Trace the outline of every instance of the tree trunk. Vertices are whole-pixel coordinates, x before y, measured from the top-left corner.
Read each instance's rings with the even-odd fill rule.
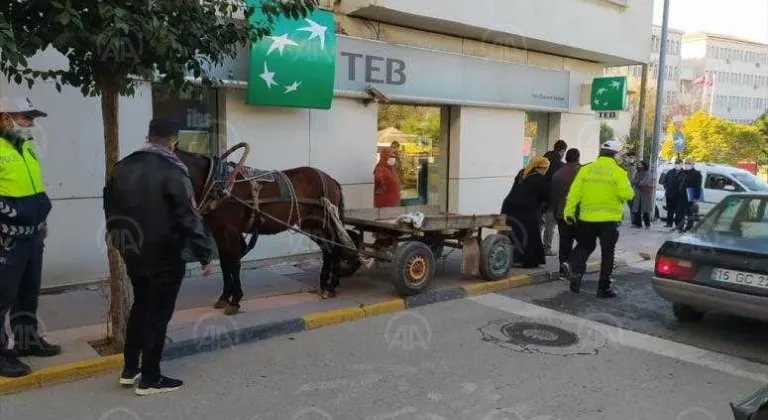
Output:
[[[107,254],[109,269],[109,282],[108,337],[115,346],[117,351],[122,351],[124,344],[124,340],[131,297],[130,288],[128,287],[127,276],[120,256],[112,241],[107,240]],[[104,133],[105,167],[105,180],[108,178],[113,168],[119,159],[119,126],[118,122],[119,100],[119,92],[115,86],[101,86],[101,104]]]

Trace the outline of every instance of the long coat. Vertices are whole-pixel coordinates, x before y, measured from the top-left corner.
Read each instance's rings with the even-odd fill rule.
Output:
[[[637,213],[651,213],[654,207],[654,184],[649,170],[638,170],[633,176],[631,182],[635,195],[632,205],[632,212]]]
[[[541,235],[542,211],[546,208],[549,192],[549,184],[545,176],[538,173],[532,173],[526,178],[522,178],[522,170],[517,176],[513,186],[502,205],[501,213],[506,215],[508,224],[512,231],[515,250],[515,262],[520,264],[524,267],[536,267],[546,263],[545,255]]]

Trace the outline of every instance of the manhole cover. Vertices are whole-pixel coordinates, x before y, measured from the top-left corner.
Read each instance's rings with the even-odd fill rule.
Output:
[[[516,342],[540,346],[559,347],[567,347],[575,345],[579,342],[578,336],[564,329],[545,324],[521,322],[507,324],[501,327],[501,332],[508,338]]]

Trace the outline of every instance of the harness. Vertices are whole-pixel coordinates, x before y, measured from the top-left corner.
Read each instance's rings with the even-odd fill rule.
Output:
[[[322,243],[341,246],[348,249],[357,250],[347,233],[336,206],[328,198],[328,177],[316,168],[311,168],[317,174],[320,181],[321,193],[319,199],[309,199],[298,196],[291,180],[282,170],[263,170],[246,167],[244,164],[249,152],[249,145],[243,142],[232,147],[219,157],[206,157],[209,161],[209,170],[198,209],[203,216],[210,213],[224,201],[231,200],[239,203],[250,209],[250,213],[246,231],[252,235],[244,252],[248,252],[254,248],[259,234],[255,229],[257,218],[263,223],[268,219],[292,231],[300,233]],[[308,233],[300,228],[303,220],[299,204],[315,205],[323,208],[322,228],[324,232],[330,225],[343,244]],[[290,211],[286,222],[263,210],[262,206],[272,204],[282,204],[290,202]],[[231,193],[234,186],[245,181],[250,185],[250,199],[242,199]],[[276,197],[260,198],[264,183],[277,183],[279,193]],[[237,163],[229,162],[225,160],[238,149],[245,149]]]

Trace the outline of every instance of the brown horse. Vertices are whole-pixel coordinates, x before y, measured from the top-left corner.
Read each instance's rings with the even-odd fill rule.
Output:
[[[241,170],[235,169],[233,165],[201,155],[177,150],[176,155],[188,166],[198,203],[206,224],[216,241],[223,278],[223,292],[214,306],[219,309],[224,308],[227,315],[238,313],[243,293],[240,278],[241,260],[255,245],[258,236],[278,234],[287,230],[298,231],[307,235],[319,246],[322,253],[322,267],[320,275],[320,296],[325,299],[335,296],[335,290],[339,283],[339,272],[340,260],[351,251],[339,244],[349,244],[343,225],[333,221],[343,221],[344,201],[340,184],[328,174],[312,167],[299,167],[281,171],[260,171],[245,167]],[[222,179],[228,175],[226,167],[235,180],[228,192]],[[246,244],[244,234],[252,234],[250,242]]]

